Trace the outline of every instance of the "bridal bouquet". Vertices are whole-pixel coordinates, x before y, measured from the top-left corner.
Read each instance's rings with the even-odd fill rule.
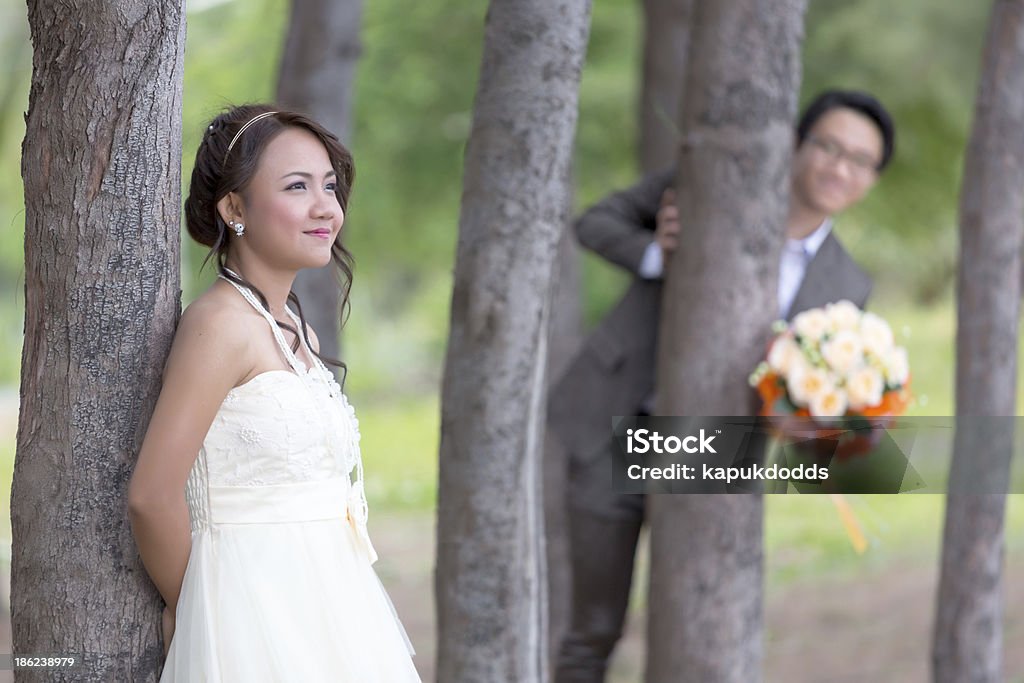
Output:
[[[883,418],[897,416],[905,411],[911,399],[909,364],[905,348],[895,345],[893,332],[886,321],[873,313],[862,311],[850,301],[843,300],[825,307],[807,310],[795,316],[791,324],[779,321],[772,327],[777,334],[770,344],[766,360],[760,363],[750,378],[750,385],[757,388],[763,403],[760,415],[776,417],[787,416],[818,418]]]
[[[893,332],[885,320],[845,300],[798,314],[790,324],[779,320],[773,327],[776,334],[769,346],[766,359],[758,365],[749,380],[762,398],[761,416],[780,418],[774,428],[781,439],[773,442],[768,460],[783,458],[779,444],[792,441],[807,453],[836,457],[829,481],[836,491],[844,487],[844,460],[874,451],[889,420],[904,413],[911,400],[909,363],[906,349],[895,344]],[[868,543],[853,512],[841,494],[833,492],[831,496],[856,553],[864,553]]]

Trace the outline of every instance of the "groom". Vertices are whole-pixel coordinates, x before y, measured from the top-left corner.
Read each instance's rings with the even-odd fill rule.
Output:
[[[612,312],[603,319],[554,388],[549,400],[549,424],[569,452],[569,519],[573,589],[571,625],[558,653],[555,683],[603,682],[609,655],[621,635],[632,576],[636,544],[644,518],[644,495],[618,494],[611,490],[610,458],[612,416],[650,413],[653,408],[656,348],[663,268],[673,250],[686,248],[673,195],[675,171],[671,169],[648,176],[633,187],[610,195],[582,214],[575,226],[580,243],[634,275],[634,282]],[[834,90],[822,93],[807,106],[797,125],[785,246],[779,264],[778,315],[788,320],[798,312],[846,298],[863,308],[871,288],[871,280],[852,260],[832,232],[833,216],[862,200],[890,161],[894,146],[894,127],[890,116],[878,101],[866,93]]]

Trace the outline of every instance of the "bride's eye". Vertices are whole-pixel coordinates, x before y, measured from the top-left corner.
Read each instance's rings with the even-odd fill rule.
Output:
[[[305,184],[303,181],[299,181],[285,188],[289,190],[297,188],[301,189],[305,189]]]

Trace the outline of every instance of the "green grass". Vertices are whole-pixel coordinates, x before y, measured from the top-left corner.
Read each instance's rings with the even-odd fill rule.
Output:
[[[857,554],[843,527],[836,507],[828,496],[766,496],[765,545],[768,562],[772,569],[769,580],[772,585],[782,585],[813,576],[851,577],[882,570],[889,565],[937,562],[944,520],[946,496],[940,495],[845,495],[869,542],[864,554]],[[1024,553],[1024,494],[1008,495],[1005,531],[1008,553]]]
[[[353,401],[356,406],[360,422],[361,444],[369,503],[373,509],[419,511],[425,514],[432,513],[436,500],[440,417],[437,397],[396,400],[393,405],[372,404],[360,409],[357,396]]]

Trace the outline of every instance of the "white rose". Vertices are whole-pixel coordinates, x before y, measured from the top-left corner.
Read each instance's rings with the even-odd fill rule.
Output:
[[[788,383],[790,377],[799,372],[808,372],[812,370],[820,370],[825,374],[826,380],[834,384],[833,379],[828,375],[827,370],[816,365],[809,359],[801,347],[801,353],[793,357],[789,369],[788,374],[785,378]]]
[[[803,353],[800,347],[791,336],[786,335],[778,338],[774,341],[768,354],[767,361],[769,367],[777,374],[783,377],[787,377],[796,363],[802,360]]]
[[[872,313],[864,313],[860,323],[860,334],[865,348],[879,357],[884,357],[894,343],[894,335],[888,323],[880,317]]]
[[[859,334],[848,330],[844,330],[837,333],[821,346],[822,357],[831,368],[841,375],[845,375],[862,363],[863,347]]]
[[[801,407],[805,407],[816,397],[821,394],[832,390],[835,386],[826,372],[822,369],[811,366],[805,363],[797,363],[791,369],[790,374],[787,378],[787,387],[789,395],[794,404]]]
[[[831,331],[850,330],[855,330],[860,323],[862,314],[859,308],[854,304],[846,299],[826,306],[826,312],[830,325]]]
[[[832,388],[829,390],[822,392],[812,399],[809,406],[809,412],[814,417],[839,417],[845,414],[847,406],[847,397],[843,390],[838,388]]]
[[[884,382],[881,373],[869,366],[855,370],[846,380],[846,390],[849,406],[852,410],[857,410],[878,405],[881,401],[884,388]]]
[[[909,362],[907,353],[905,348],[901,347],[891,347],[883,357],[883,364],[886,383],[893,386],[902,386],[907,382],[909,375]]]
[[[829,329],[829,321],[827,316],[822,309],[811,309],[802,312],[795,316],[793,320],[793,330],[803,339],[812,342],[818,342]]]

